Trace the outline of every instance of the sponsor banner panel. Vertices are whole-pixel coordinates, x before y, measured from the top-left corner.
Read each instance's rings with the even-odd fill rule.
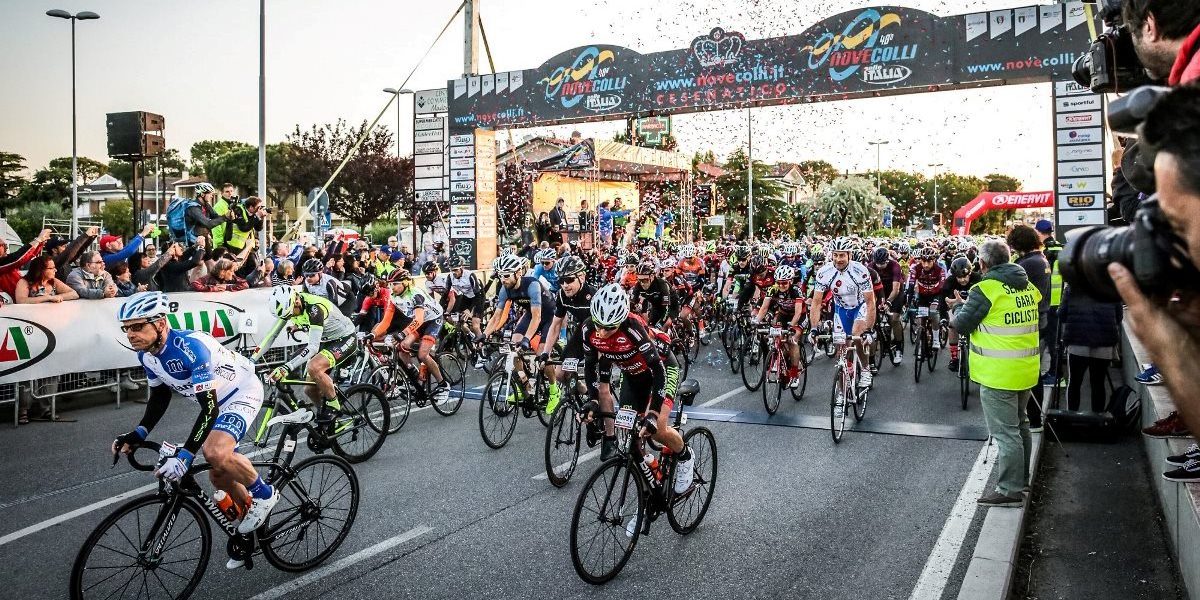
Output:
[[[1060,129],[1087,127],[1101,127],[1104,123],[1102,114],[1099,110],[1082,112],[1064,113],[1056,114],[1056,127]]]
[[[1087,177],[1081,178],[1059,177],[1057,193],[1062,194],[1087,193],[1103,193],[1105,188],[1105,182],[1103,177]]]
[[[1091,145],[1083,145],[1061,146],[1057,148],[1057,160],[1062,161],[1091,160],[1104,160],[1104,144],[1093,144]]]
[[[1094,176],[1104,176],[1104,162],[1100,160],[1092,161],[1068,162],[1058,162],[1058,174],[1060,178],[1071,177]]]
[[[1058,194],[1059,210],[1071,210],[1104,208],[1104,194]]]
[[[1058,212],[1058,225],[1064,227],[1088,226],[1097,225],[1105,225],[1107,221],[1106,212],[1103,208],[1092,210],[1066,210]]]

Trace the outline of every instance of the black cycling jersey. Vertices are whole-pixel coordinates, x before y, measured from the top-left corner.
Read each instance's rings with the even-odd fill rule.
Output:
[[[636,307],[641,303],[646,303],[641,308],[647,315],[647,320],[650,325],[659,327],[670,313],[671,308],[677,304],[673,297],[670,285],[660,277],[655,277],[650,283],[649,288],[644,288],[640,282],[634,285],[630,300],[630,305]]]
[[[576,326],[588,321],[590,317],[590,308],[591,300],[596,291],[594,286],[585,283],[574,296],[568,296],[561,286],[557,296],[557,301],[554,316],[561,319],[570,313],[572,321]]]
[[[797,304],[803,305],[803,296],[796,285],[792,284],[785,290],[776,285],[768,291],[767,296],[771,301],[771,307],[778,320],[790,322],[791,318],[795,315]]]

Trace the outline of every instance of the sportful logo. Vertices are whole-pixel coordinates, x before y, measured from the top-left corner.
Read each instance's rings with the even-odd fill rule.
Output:
[[[808,68],[812,70],[820,69],[828,63],[830,79],[840,82],[861,71],[861,77],[864,82],[877,85],[886,85],[900,82],[908,78],[912,72],[909,67],[893,63],[913,60],[917,57],[918,44],[892,46],[888,44],[895,38],[893,33],[883,33],[884,28],[901,25],[901,18],[895,13],[881,13],[875,9],[866,9],[848,24],[839,35],[827,31],[812,44],[801,49],[801,53],[808,52]]]
[[[616,76],[615,53],[611,50],[602,50],[594,46],[584,49],[569,66],[559,66],[548,76],[538,81],[545,85],[545,97],[548,102],[558,98],[563,108],[571,108],[584,101],[584,108],[595,112],[605,112],[618,107],[622,100],[621,93],[628,84],[628,76]]]
[[[726,32],[720,27],[711,30],[709,36],[697,38],[692,45],[692,50],[699,64],[704,67],[724,66],[736,62],[745,42],[744,36],[737,32]]]
[[[0,318],[0,376],[16,372],[33,365],[50,355],[56,345],[53,333],[47,328],[35,322],[16,318]]]

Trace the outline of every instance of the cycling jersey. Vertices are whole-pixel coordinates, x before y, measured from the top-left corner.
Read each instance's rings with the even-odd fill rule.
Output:
[[[790,322],[794,315],[797,309],[803,307],[803,297],[801,293],[797,288],[795,284],[789,286],[786,290],[776,286],[769,289],[766,296],[771,302],[771,307],[778,321]]]
[[[356,329],[352,321],[344,315],[328,300],[322,297],[300,292],[302,308],[300,314],[277,319],[260,344],[259,349],[251,359],[255,362],[270,348],[275,339],[288,323],[309,328],[309,337],[307,347],[284,364],[289,370],[293,370],[305,363],[309,358],[320,352],[324,343],[337,342],[354,335]],[[330,355],[331,362],[336,358]]]
[[[310,285],[305,276],[303,287],[305,292],[312,295],[323,297],[340,306],[344,300],[345,292],[339,280],[325,273],[322,273],[319,282],[314,285]]]
[[[660,326],[669,314],[673,303],[671,289],[668,283],[659,277],[654,277],[648,287],[643,287],[640,282],[633,286],[630,302],[630,307],[638,307],[643,303],[642,310],[647,313],[649,323],[655,326]]]
[[[437,296],[444,303],[451,287],[449,274],[445,273],[438,273],[430,280],[427,276],[424,284],[425,290],[430,297]]]
[[[514,305],[524,308],[527,312],[533,307],[539,307],[544,311],[548,309],[553,312],[554,304],[549,292],[537,278],[530,276],[523,276],[515,288],[510,288],[501,284],[497,297],[498,306],[503,306],[506,301],[512,301]],[[549,321],[545,318],[544,323]]]
[[[622,406],[625,398],[629,398],[633,409],[640,413],[646,410],[659,410],[666,399],[673,396],[678,382],[678,368],[669,352],[665,356],[659,352],[654,339],[644,323],[638,316],[630,314],[608,337],[600,337],[594,324],[590,321],[585,323],[582,334],[585,365],[585,381],[592,396],[596,397],[600,383],[609,383],[613,366],[618,367],[627,378],[622,384]]]
[[[817,273],[814,284],[814,292],[823,294],[827,291],[832,291],[834,305],[845,308],[855,308],[862,305],[865,301],[865,293],[872,290],[872,284],[870,275],[866,267],[860,263],[851,261],[844,270],[839,270],[832,262],[824,265]]]
[[[558,276],[553,267],[547,269],[541,264],[537,264],[532,271],[532,276],[542,281],[544,286],[552,294],[556,294],[559,289]]]
[[[591,300],[596,291],[595,287],[590,284],[584,284],[574,296],[568,296],[563,289],[559,289],[554,316],[558,318],[564,318],[569,314],[574,324],[579,325],[589,320]]]
[[[704,261],[694,257],[692,258],[679,261],[677,268],[679,276],[690,286],[693,291],[699,291],[707,279],[707,269]]]
[[[889,259],[887,263],[881,267],[876,267],[877,272],[881,278],[884,296],[890,295],[893,283],[902,283],[903,278],[902,271],[899,263],[893,259]]]
[[[450,288],[460,299],[465,298],[474,298],[478,294],[480,286],[478,279],[474,273],[464,271],[462,277],[455,277],[452,272],[447,274]]]
[[[921,296],[936,296],[941,294],[943,287],[946,274],[941,265],[934,263],[931,267],[927,267],[922,263],[918,262],[910,269],[910,282],[914,284],[917,294]]]
[[[148,384],[152,389],[166,386],[182,396],[195,400],[203,408],[215,398],[215,415],[202,414],[184,446],[195,454],[210,430],[226,432],[239,442],[261,406],[263,395],[263,389],[250,360],[226,348],[206,333],[184,330],[168,330],[162,349],[158,354],[139,352],[138,359],[145,372]],[[154,427],[152,422],[146,429]]]
[[[410,285],[403,294],[391,296],[391,305],[403,316],[410,319],[414,318],[416,309],[423,308],[425,312],[424,321],[431,322],[440,319],[443,315],[442,309],[438,304],[429,294]]]

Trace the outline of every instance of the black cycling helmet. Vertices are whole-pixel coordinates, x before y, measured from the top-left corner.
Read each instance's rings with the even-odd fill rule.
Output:
[[[586,266],[583,260],[576,256],[572,255],[566,255],[557,261],[554,270],[559,277],[565,277],[581,273],[586,271]]]
[[[314,258],[310,258],[303,263],[301,271],[303,275],[307,276],[308,275],[320,273],[323,271],[324,266],[320,259]]]
[[[460,256],[457,255],[450,257],[447,263],[449,269],[453,270],[463,268],[465,267],[465,260]]]
[[[638,264],[636,271],[636,275],[655,275],[658,269],[656,263],[652,260],[646,260]]]
[[[872,262],[877,265],[887,264],[890,259],[890,255],[887,248],[881,246],[874,249],[872,258]]]
[[[958,277],[966,276],[971,273],[972,269],[971,261],[964,256],[959,256],[955,257],[951,264],[950,269],[953,276]]]
[[[402,268],[398,268],[389,273],[387,279],[388,283],[393,283],[401,281],[410,281],[413,275],[406,269]]]
[[[438,272],[439,266],[437,262],[433,261],[428,261],[422,268],[422,272],[425,274],[430,274]]]

